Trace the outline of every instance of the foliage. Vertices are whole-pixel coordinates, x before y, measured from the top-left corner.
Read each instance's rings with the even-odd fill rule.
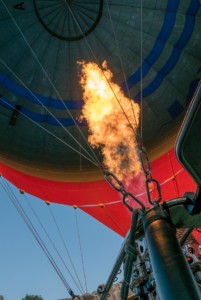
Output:
[[[34,295],[26,295],[25,298],[21,299],[24,300],[42,300],[44,299],[40,296]]]

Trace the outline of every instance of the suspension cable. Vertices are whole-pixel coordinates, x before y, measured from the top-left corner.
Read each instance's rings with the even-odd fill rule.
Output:
[[[124,234],[124,233],[123,229],[119,226],[118,221],[117,222],[109,212],[109,210],[108,210],[106,205],[104,205],[103,210],[104,208],[104,212],[108,219],[110,219],[110,220],[116,227],[120,231],[123,236]]]
[[[76,296],[72,290],[69,285],[55,261],[45,245],[37,231],[33,225],[21,204],[19,202],[16,196],[12,190],[10,186],[4,178],[3,179],[3,183],[1,180],[0,183],[3,189],[6,193],[23,220],[31,232],[41,248],[52,265],[57,274],[64,285],[70,296],[72,297]]]
[[[48,206],[50,214],[52,218],[57,229],[57,230],[62,242],[65,249],[68,257],[70,261],[71,265],[73,269],[77,279],[82,290],[82,293],[84,293],[84,289],[83,288],[79,277],[76,270],[73,262],[68,249],[64,239],[62,235],[61,231],[59,227],[55,217],[51,208],[51,204],[50,206],[48,202]]]
[[[87,151],[79,142],[63,125],[49,110],[40,100],[25,84],[13,71],[0,57],[0,62],[7,68],[18,81],[26,88],[37,101],[55,120],[64,130],[64,131],[68,133],[73,140],[87,153],[92,160],[93,158]],[[77,150],[77,151],[80,155],[82,153]],[[72,146],[71,150],[73,148]],[[99,164],[100,166],[100,163]]]
[[[23,38],[23,39],[33,55],[43,71],[46,77],[55,91],[59,99],[60,99],[69,115],[73,121],[76,127],[81,134],[82,136],[89,148],[97,162],[99,162],[99,161],[96,155],[91,146],[90,146],[83,133],[79,126],[78,126],[76,121],[65,103],[60,95],[58,91],[51,80],[48,74],[41,63],[28,42],[23,33],[18,25],[10,12],[10,11],[3,0],[1,0],[5,8],[9,15],[12,20]],[[71,136],[79,145],[79,142],[71,135]],[[60,123],[60,124],[66,131],[66,128]],[[44,104],[39,103],[42,105]],[[50,112],[49,113],[52,115]],[[70,134],[69,131],[68,133]],[[81,144],[80,146],[82,147]],[[85,148],[84,150],[86,151]]]
[[[140,15],[140,62],[141,66],[140,71],[140,98],[141,114],[141,129],[140,136],[142,141],[142,125],[143,119],[142,121],[143,104],[143,69],[142,71],[143,63],[142,65],[143,60],[142,55],[143,57],[143,39],[142,41],[143,35],[143,0],[141,0]]]
[[[77,215],[77,211],[76,213],[77,208],[75,207],[74,206],[75,217],[77,232],[79,244],[80,253],[81,257],[83,272],[85,283],[86,292],[88,291],[87,284],[86,276],[85,267],[83,253],[81,241],[79,226]]]
[[[172,173],[173,183],[174,181],[175,192],[177,196],[178,198],[179,196],[179,188],[178,183],[176,177],[175,171],[173,166],[172,159],[170,153],[168,153],[168,157]]]
[[[127,81],[125,72],[125,68],[123,62],[122,56],[119,45],[116,34],[113,22],[111,15],[110,6],[109,8],[108,0],[106,0],[106,3],[109,15],[111,25],[115,41],[116,47],[117,49],[120,62],[123,75],[126,86],[126,90],[128,94],[131,106],[134,119],[135,120],[136,128],[138,127],[137,124],[137,120],[133,105],[133,103],[131,97],[130,92]]]
[[[142,49],[143,45],[142,40],[142,32],[143,24],[142,15],[143,9],[142,0],[141,0],[140,19],[141,26],[140,24],[141,31],[140,36],[141,36],[140,47],[140,55],[141,71],[140,90],[141,100],[140,98],[141,106],[141,135],[140,132],[137,127],[136,138],[138,143],[140,159],[142,168],[144,172],[146,179],[145,183],[146,185],[146,189],[148,200],[151,205],[155,205],[159,203],[160,202],[162,198],[160,185],[158,181],[152,177],[152,174],[151,165],[149,161],[147,152],[143,145],[142,140],[142,104],[143,100],[142,87]],[[104,176],[105,178],[114,189],[122,193],[124,206],[125,205],[131,211],[133,211],[133,209],[128,202],[127,198],[129,197],[141,206],[143,210],[145,210],[145,206],[144,205],[137,197],[130,193],[125,191],[124,187],[121,181],[119,181],[117,177],[113,174],[106,171],[105,173],[104,171]],[[150,188],[151,184],[156,187],[157,195],[156,199],[152,199],[152,191]]]
[[[44,226],[40,220],[38,216],[33,208],[33,207],[28,199],[24,193],[24,196],[28,205],[32,212],[35,217],[43,230],[48,239],[56,252],[66,269],[71,278],[77,287],[81,294],[84,291],[82,290],[81,290],[73,276],[66,264],[64,260],[56,247],[50,236]]]
[[[74,20],[80,31],[83,37],[95,60],[98,66],[100,66],[100,63],[94,52],[89,43],[81,27],[78,22],[76,17],[70,7],[67,1],[66,0],[66,4],[70,12],[70,13],[74,19]],[[120,107],[128,123],[132,130],[133,130],[134,134],[136,134],[136,132],[127,115],[122,105],[109,81],[105,74],[105,73],[102,68],[100,68],[102,73],[106,80],[112,92]]]
[[[151,205],[154,205],[159,204],[162,198],[160,185],[158,181],[152,177],[152,171],[147,152],[144,146],[143,145],[143,135],[142,131],[143,125],[143,120],[142,116],[143,108],[143,69],[142,71],[143,63],[143,12],[143,0],[141,0],[140,5],[140,62],[141,66],[140,71],[140,95],[141,115],[140,122],[141,126],[141,131],[138,137],[138,141],[139,147],[141,164],[146,178],[145,184],[146,182],[146,189],[148,200]],[[152,189],[150,189],[151,184],[156,187],[157,195],[156,199],[152,199]]]
[[[19,110],[18,111],[19,113],[30,121],[43,130],[52,136],[65,145],[71,149],[75,152],[82,156],[92,163],[93,164],[98,167],[101,167],[95,163],[95,162],[91,160],[81,152],[79,151],[75,148],[54,134],[44,127],[38,123],[36,122],[25,114]],[[4,102],[7,105],[13,109],[15,109],[15,107],[9,103],[4,100],[4,99],[0,97],[0,100]]]

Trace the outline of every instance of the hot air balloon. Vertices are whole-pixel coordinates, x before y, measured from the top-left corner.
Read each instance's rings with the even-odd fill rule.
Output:
[[[0,171],[2,175],[20,189],[43,200],[78,207],[124,237],[130,227],[131,213],[122,202],[122,195],[108,184],[104,177],[102,165],[102,155],[99,148],[91,148],[88,141],[88,126],[85,120],[79,121],[83,104],[83,91],[80,84],[81,68],[79,62],[95,62],[100,68],[105,60],[113,75],[113,79],[120,87],[127,97],[139,104],[141,110],[139,130],[151,164],[153,177],[160,183],[163,201],[181,196],[187,191],[196,191],[196,183],[177,161],[174,148],[177,135],[190,102],[201,78],[201,43],[200,2],[191,0],[179,1],[146,1],[142,3],[135,1],[92,1],[88,2],[80,1],[6,1],[0,3],[1,12],[0,17],[1,26],[0,45],[0,118],[1,122],[0,133]],[[140,186],[141,179],[135,177],[132,182],[132,193],[141,199],[146,207],[150,206],[146,196],[145,185]]]
[[[142,7],[137,3],[120,1],[121,11],[117,4],[96,1],[91,4],[67,1],[54,1],[49,5],[43,1],[23,2],[1,2],[1,148],[1,173],[19,188],[46,200],[80,207],[120,233],[117,225],[106,217],[99,205],[121,200],[118,193],[112,189],[103,178],[102,170],[98,169],[87,141],[87,124],[77,122],[83,102],[82,90],[79,83],[80,70],[77,61],[93,61],[100,65],[105,59],[113,74],[114,80],[128,96],[141,104],[142,133],[143,143],[153,164],[153,171],[161,183],[168,181],[164,186],[164,199],[169,199],[182,194],[186,185],[183,174],[174,157],[172,148],[187,107],[192,97],[200,78],[200,5],[199,1],[181,3],[177,1],[167,1],[160,4],[154,2],[144,3]],[[123,217],[121,234],[126,235],[130,218],[125,208],[125,220]],[[107,207],[113,216],[123,206],[118,202]],[[95,150],[97,156],[101,159],[99,151]],[[194,189],[192,181],[189,189]]]

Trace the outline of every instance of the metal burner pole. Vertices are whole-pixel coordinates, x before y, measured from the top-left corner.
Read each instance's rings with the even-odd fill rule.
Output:
[[[160,300],[178,300],[182,299],[189,300],[201,300],[201,295],[195,280],[188,264],[183,254],[180,246],[177,240],[174,228],[170,221],[168,214],[160,206],[156,206],[143,214],[142,218],[145,232],[145,236],[155,279],[158,293]]]

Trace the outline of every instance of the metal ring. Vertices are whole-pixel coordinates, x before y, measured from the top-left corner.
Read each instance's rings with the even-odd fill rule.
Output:
[[[146,180],[146,185],[148,200],[151,205],[154,205],[154,203],[160,203],[160,202],[162,198],[160,185],[158,181],[154,179],[150,180]],[[155,182],[156,184],[156,189],[158,193],[158,199],[156,199],[153,201],[152,202],[151,195],[149,189],[149,183],[152,183],[150,182]]]
[[[104,173],[104,177],[109,184],[117,191],[124,193],[125,193],[125,192],[122,182],[113,174],[109,172],[105,171]],[[119,187],[118,187],[113,183],[112,182],[109,178],[110,177],[111,177],[118,183]]]
[[[145,207],[142,202],[138,199],[132,194],[131,193],[128,193],[124,194],[123,198],[123,202],[128,209],[133,212],[134,209],[129,205],[126,201],[127,196],[129,196],[135,200],[142,208],[144,211],[145,209]]]

